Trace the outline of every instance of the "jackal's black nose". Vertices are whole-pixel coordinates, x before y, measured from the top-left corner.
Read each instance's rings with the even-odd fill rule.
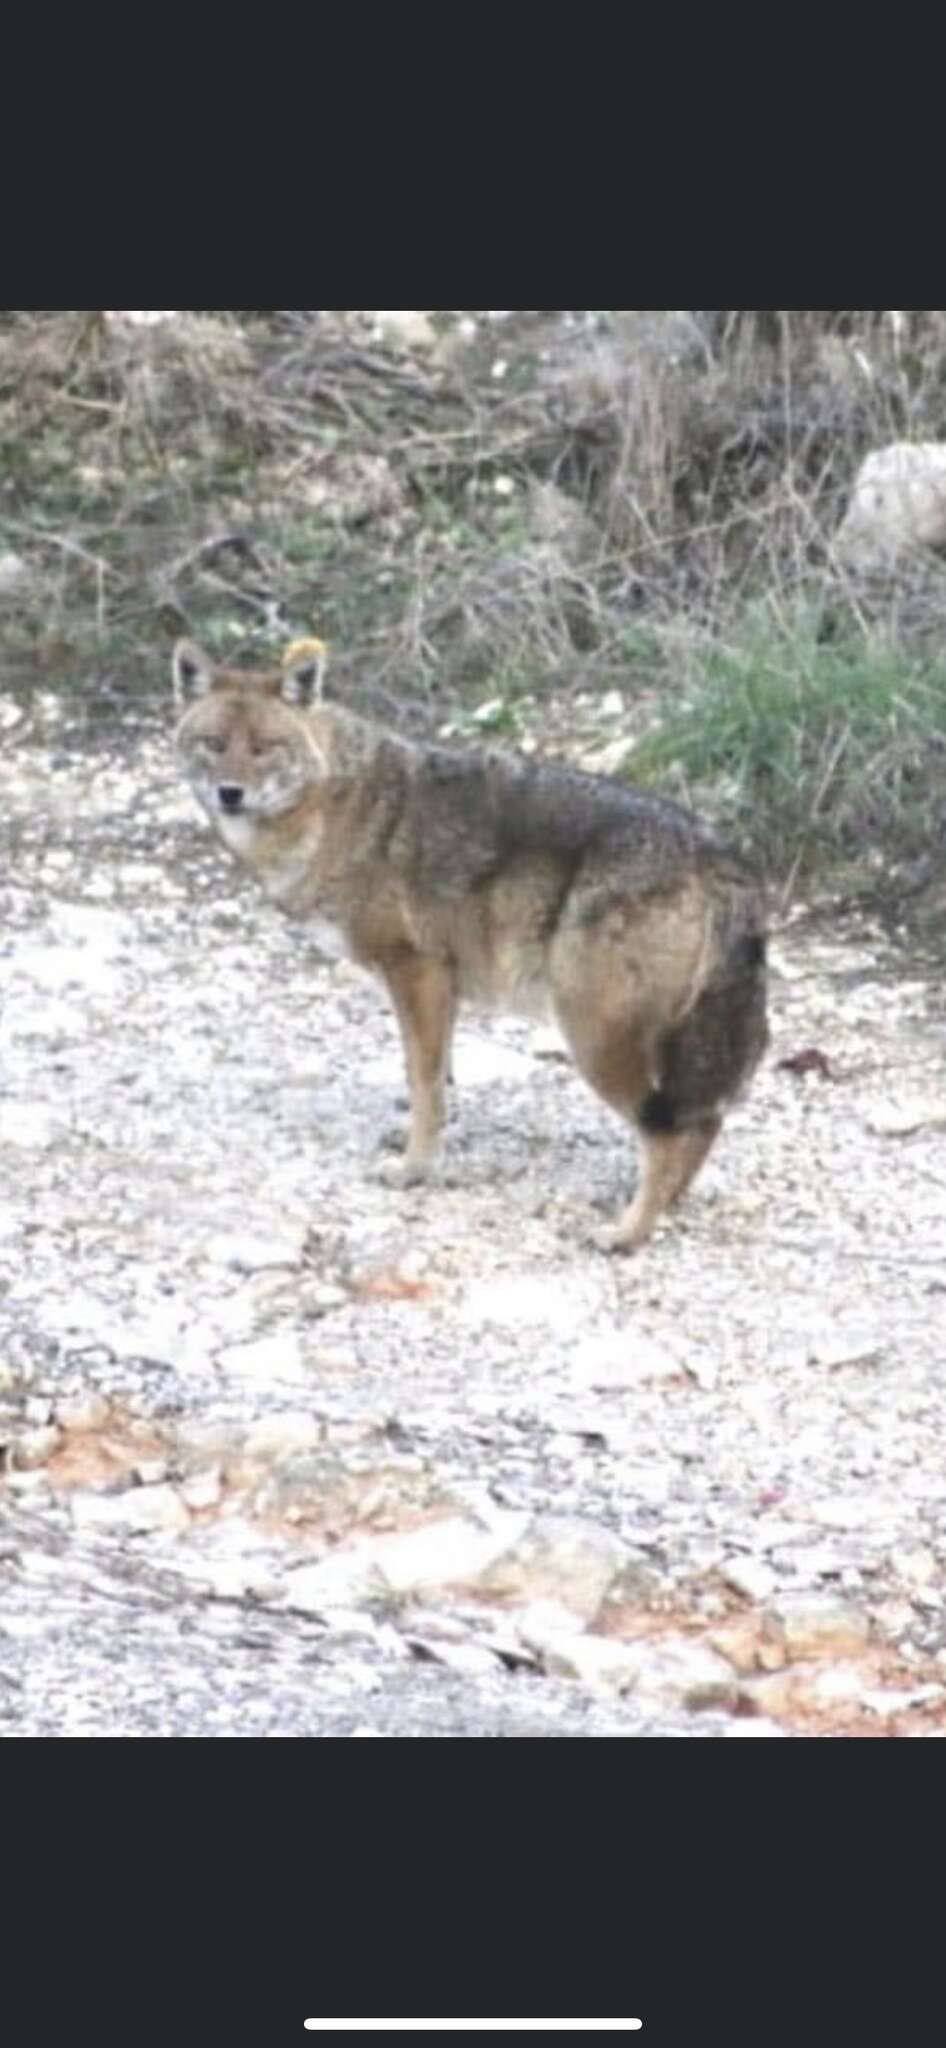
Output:
[[[221,808],[229,812],[238,812],[243,805],[244,791],[240,785],[228,784],[218,786],[218,797]]]

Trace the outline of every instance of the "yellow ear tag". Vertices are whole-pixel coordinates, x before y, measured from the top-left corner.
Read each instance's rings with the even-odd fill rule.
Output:
[[[313,658],[324,662],[328,651],[326,642],[318,637],[294,639],[287,647],[282,657],[282,669],[287,670],[298,661]]]

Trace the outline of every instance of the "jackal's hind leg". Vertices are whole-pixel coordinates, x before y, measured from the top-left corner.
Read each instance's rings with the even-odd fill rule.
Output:
[[[644,1243],[662,1214],[683,1195],[702,1165],[722,1126],[721,1115],[709,1115],[679,1130],[657,1131],[640,1127],[641,1165],[639,1184],[633,1200],[614,1226],[598,1235],[597,1241],[604,1250],[632,1250]]]

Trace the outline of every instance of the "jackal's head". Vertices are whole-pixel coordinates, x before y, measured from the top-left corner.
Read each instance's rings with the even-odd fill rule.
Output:
[[[174,737],[178,758],[193,792],[213,820],[241,817],[256,820],[276,818],[291,810],[309,787],[324,777],[327,764],[306,714],[320,692],[325,655],[321,643],[310,641],[294,645],[281,672],[248,672],[216,667],[197,645],[187,640],[178,642],[173,653],[174,693],[181,715]]]

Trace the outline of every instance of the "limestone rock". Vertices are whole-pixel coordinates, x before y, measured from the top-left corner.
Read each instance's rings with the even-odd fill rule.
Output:
[[[946,443],[933,442],[919,443],[897,442],[872,452],[862,464],[855,479],[848,508],[835,539],[838,553],[854,567],[889,562],[910,549],[946,547]]]
[[[722,1567],[722,1575],[727,1584],[750,1600],[764,1601],[774,1592],[778,1583],[777,1574],[763,1561],[748,1557],[730,1560]]]
[[[110,1410],[108,1401],[98,1394],[90,1392],[64,1396],[56,1403],[54,1411],[55,1419],[61,1429],[67,1433],[87,1433],[103,1427],[109,1418]]]
[[[772,1603],[765,1616],[765,1633],[783,1647],[789,1662],[799,1659],[844,1657],[863,1649],[869,1639],[869,1625],[865,1616],[847,1602],[832,1595],[798,1598],[787,1597]]]
[[[629,1569],[633,1580],[636,1563],[624,1542],[608,1530],[575,1517],[541,1515],[532,1519],[508,1548],[482,1573],[479,1582],[483,1590],[521,1603],[551,1597],[584,1621],[593,1621],[609,1593],[613,1594]],[[628,1595],[638,1589],[629,1584]]]
[[[161,1485],[132,1487],[120,1493],[78,1492],[72,1498],[72,1516],[79,1528],[125,1530],[137,1533],[178,1531],[189,1526],[189,1512],[172,1485]]]

